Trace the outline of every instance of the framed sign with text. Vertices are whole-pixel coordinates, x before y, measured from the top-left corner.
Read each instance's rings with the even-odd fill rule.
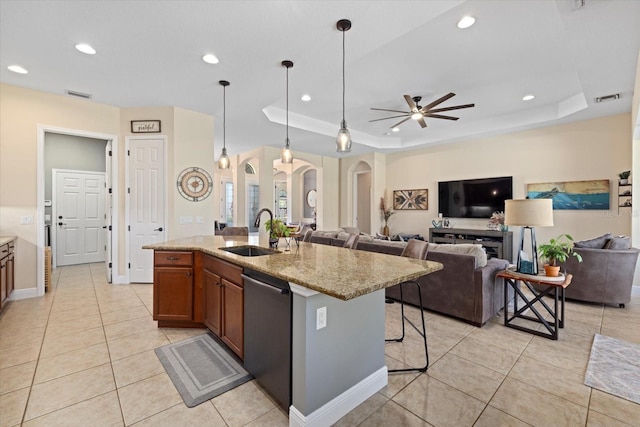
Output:
[[[131,121],[131,133],[161,133],[161,120],[139,120],[137,121]]]

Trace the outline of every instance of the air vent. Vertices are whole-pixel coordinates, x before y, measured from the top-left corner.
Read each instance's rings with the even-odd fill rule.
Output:
[[[87,99],[91,99],[92,97],[92,95],[91,94],[83,93],[75,91],[69,90],[65,90],[66,94],[77,97]]]
[[[598,103],[615,100],[620,98],[620,94],[618,93],[616,94],[607,95],[605,96],[597,97],[594,99],[596,103]]]

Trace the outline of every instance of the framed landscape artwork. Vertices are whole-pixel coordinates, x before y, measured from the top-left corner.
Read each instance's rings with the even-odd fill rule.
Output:
[[[527,184],[527,197],[531,199],[550,198],[553,200],[553,210],[608,210],[610,207],[610,184],[609,180],[591,180],[589,181],[580,181],[558,182]]]
[[[428,209],[428,189],[419,189],[417,190],[393,190],[393,210],[424,210]]]

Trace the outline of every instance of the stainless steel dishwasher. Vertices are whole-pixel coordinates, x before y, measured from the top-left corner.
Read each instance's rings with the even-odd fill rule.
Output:
[[[264,389],[287,411],[291,403],[291,350],[292,296],[288,282],[256,271],[245,269],[243,276],[244,286],[244,367],[253,375],[260,386]]]

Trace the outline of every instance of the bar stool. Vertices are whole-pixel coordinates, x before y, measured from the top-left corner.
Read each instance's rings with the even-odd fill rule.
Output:
[[[424,372],[428,369],[429,363],[427,344],[426,330],[420,285],[417,281],[406,281],[398,285],[400,288],[400,297],[402,328],[402,335],[398,338],[385,339],[386,342],[403,342],[405,335],[405,320],[422,336],[424,344],[426,363],[424,367],[420,367],[397,369],[388,370],[388,372],[406,372],[415,371]],[[419,330],[410,319],[405,316],[404,311],[403,289],[404,285],[412,285],[416,286],[419,299],[419,305],[422,324],[422,331]],[[428,244],[427,242],[414,239],[410,239],[401,256],[417,259],[426,259]]]

